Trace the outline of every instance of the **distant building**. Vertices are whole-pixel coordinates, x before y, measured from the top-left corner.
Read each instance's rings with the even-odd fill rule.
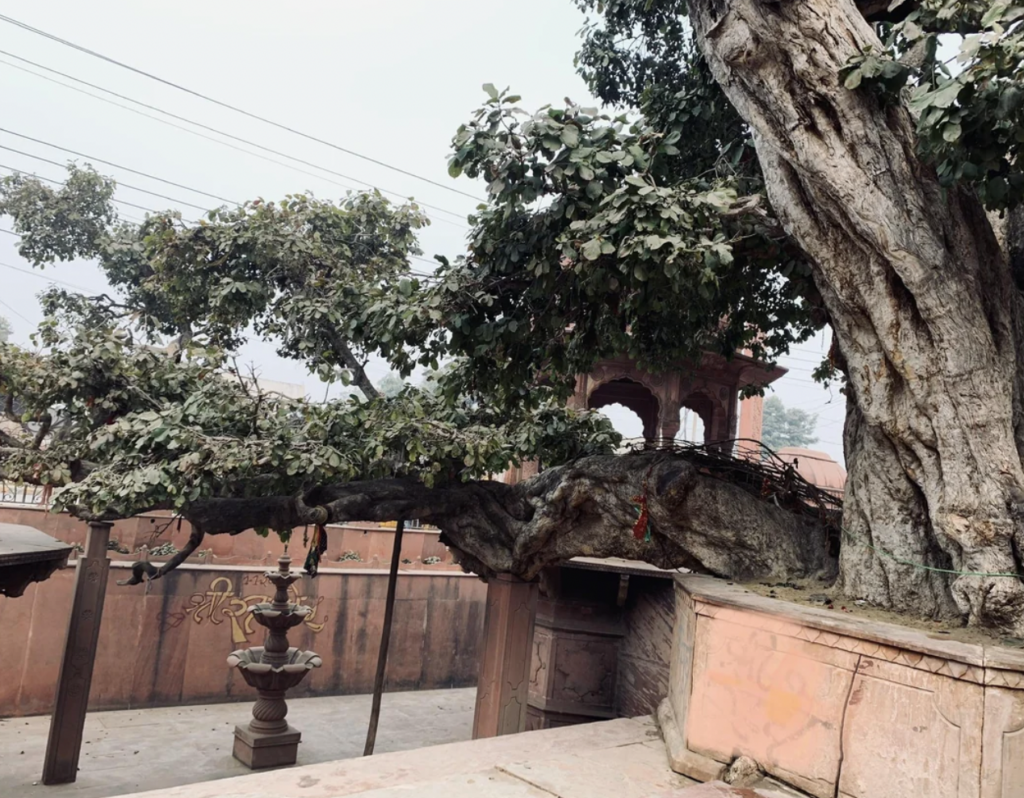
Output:
[[[797,473],[804,479],[819,488],[830,492],[841,498],[844,496],[847,473],[843,467],[825,452],[797,447],[787,447],[778,451],[778,456],[787,462],[796,464]]]
[[[306,388],[302,385],[282,382],[260,378],[258,384],[261,390],[265,393],[276,394],[289,399],[298,400],[306,398],[307,394]]]

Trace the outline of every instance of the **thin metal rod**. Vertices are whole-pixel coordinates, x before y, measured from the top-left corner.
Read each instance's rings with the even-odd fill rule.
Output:
[[[396,592],[398,570],[401,554],[401,546],[405,523],[404,519],[397,521],[390,567],[382,633],[373,692],[370,720],[363,756],[373,755],[379,719],[382,693],[384,685],[390,636]]]

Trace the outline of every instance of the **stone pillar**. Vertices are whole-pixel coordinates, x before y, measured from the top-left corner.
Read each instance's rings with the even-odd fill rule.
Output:
[[[761,441],[763,430],[763,396],[754,396],[740,401],[738,437],[740,441],[737,448],[739,456],[747,456],[760,457],[760,448],[750,441]]]
[[[41,782],[48,785],[70,783],[76,780],[85,719],[101,621],[110,562],[107,556],[107,545],[112,524],[104,522],[90,522],[84,556],[78,558],[73,601],[59,675]]]
[[[533,650],[533,634],[538,594],[538,583],[525,581],[505,574],[494,577],[488,584],[483,650],[480,667],[473,731],[473,739],[515,733],[526,730],[529,672]]]

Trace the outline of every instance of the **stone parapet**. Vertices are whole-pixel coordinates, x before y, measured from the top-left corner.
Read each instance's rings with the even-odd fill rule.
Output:
[[[1024,653],[1003,647],[967,644],[912,629],[765,598],[709,576],[677,576],[677,602],[669,694],[659,713],[674,770],[700,780],[716,779],[737,756],[751,757],[768,774],[818,798],[918,798],[1019,798],[1024,795]]]

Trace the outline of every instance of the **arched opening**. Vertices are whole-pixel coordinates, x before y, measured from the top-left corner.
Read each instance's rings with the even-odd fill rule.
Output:
[[[613,403],[600,407],[600,413],[608,418],[617,432],[626,440],[636,440],[644,437],[642,420],[635,412],[619,403]]]
[[[704,443],[706,439],[705,423],[698,413],[684,406],[680,412],[680,426],[679,431],[676,436],[677,441],[689,443]]]
[[[623,378],[604,383],[594,390],[588,398],[588,409],[596,410],[604,408],[610,409],[606,413],[612,420],[617,430],[626,437],[642,437],[649,440],[655,439],[658,434],[659,402],[652,392],[644,385],[633,380]],[[630,417],[635,416],[640,422],[638,430]],[[627,434],[627,430],[634,431],[632,435]]]
[[[713,406],[710,398],[701,393],[690,394],[683,402],[680,411],[680,428],[676,438],[681,441],[702,444],[708,442],[708,436],[713,410]]]

